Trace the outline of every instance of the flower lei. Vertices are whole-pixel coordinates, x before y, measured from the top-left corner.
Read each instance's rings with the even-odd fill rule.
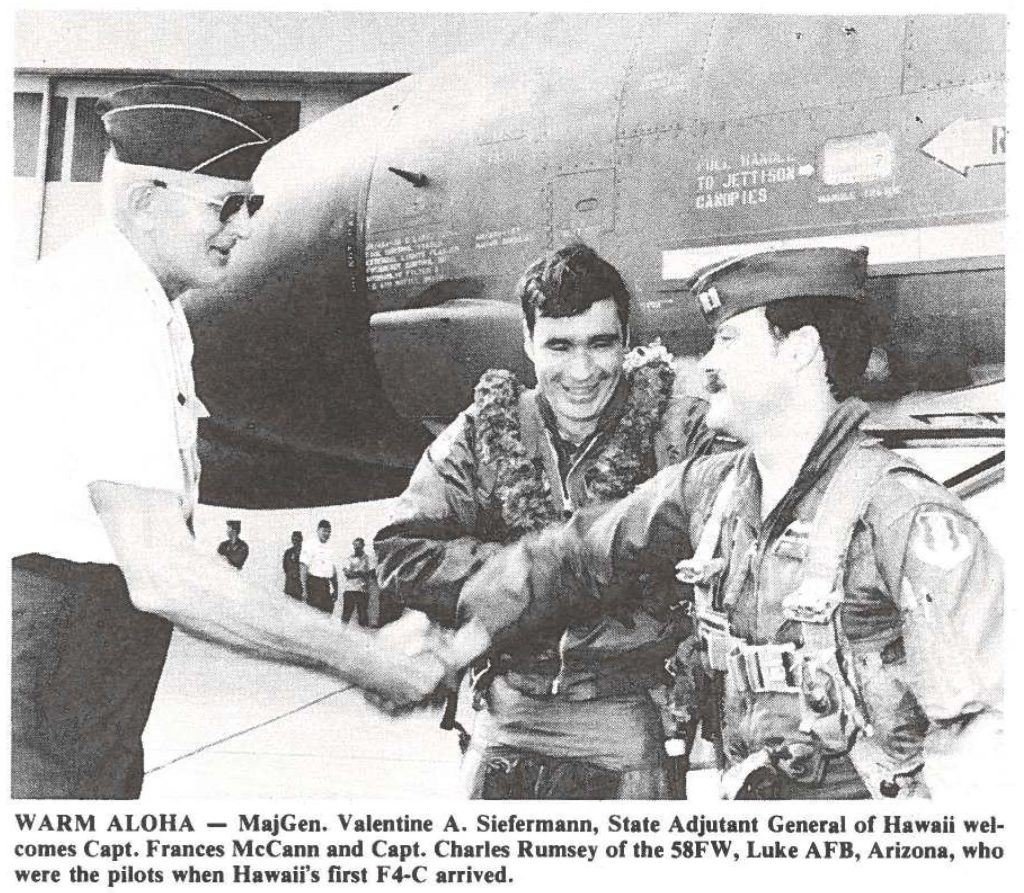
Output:
[[[505,524],[518,534],[542,528],[561,519],[540,461],[534,461],[527,454],[521,436],[518,400],[525,388],[513,372],[505,370],[488,370],[475,388],[476,430],[482,461],[497,468],[495,492]],[[637,347],[628,354],[622,367],[630,388],[625,410],[605,446],[586,475],[587,490],[594,496],[605,499],[622,498],[642,482],[643,460],[670,399],[675,378],[671,355],[657,338],[651,345]]]

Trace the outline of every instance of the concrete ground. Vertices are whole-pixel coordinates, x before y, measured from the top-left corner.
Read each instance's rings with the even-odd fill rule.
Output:
[[[147,771],[143,799],[200,798],[440,798],[453,796],[458,789],[458,750],[455,734],[440,731],[438,711],[425,711],[392,720],[365,703],[361,695],[310,671],[247,658],[176,632],[145,737]]]

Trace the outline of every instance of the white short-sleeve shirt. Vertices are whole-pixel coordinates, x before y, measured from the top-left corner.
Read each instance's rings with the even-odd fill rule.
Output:
[[[300,561],[305,564],[310,575],[322,578],[330,579],[337,573],[334,558],[334,544],[331,539],[326,543],[321,543],[315,532],[311,537],[304,539],[302,547]]]
[[[65,246],[18,277],[15,293],[19,358],[12,432],[17,468],[12,470],[17,534],[13,554],[36,552],[82,562],[116,563],[114,555],[88,494],[89,483],[103,480],[174,492],[181,498],[184,516],[192,513],[198,493],[197,419],[207,413],[195,393],[191,364],[193,347],[188,325],[177,301],[169,301],[158,281],[124,236],[111,226],[100,226]]]

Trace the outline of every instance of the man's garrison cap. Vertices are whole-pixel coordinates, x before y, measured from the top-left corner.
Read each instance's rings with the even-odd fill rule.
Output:
[[[866,276],[868,249],[863,247],[853,249],[836,247],[810,247],[767,251],[728,259],[702,268],[693,277],[691,289],[709,326],[713,328],[725,320],[745,311],[790,297],[830,297],[858,301],[862,299]]]
[[[232,94],[202,83],[171,81],[144,84],[114,92],[98,100],[97,109],[119,161],[129,164],[159,167],[234,180],[249,180],[271,141],[271,125],[267,117]]]

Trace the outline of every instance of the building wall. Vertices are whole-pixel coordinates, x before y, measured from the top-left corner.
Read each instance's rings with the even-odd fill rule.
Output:
[[[302,12],[182,10],[21,10],[15,15],[15,67],[20,70],[108,71],[112,69],[242,72],[272,71],[302,73],[314,77],[358,73],[396,73],[421,71],[447,57],[493,39],[500,40],[507,30],[520,27],[530,15],[519,13],[445,13],[310,11]]]

